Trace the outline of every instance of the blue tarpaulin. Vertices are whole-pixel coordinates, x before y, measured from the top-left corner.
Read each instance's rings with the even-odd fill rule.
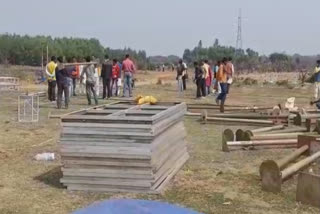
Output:
[[[109,200],[98,203],[95,203],[86,208],[73,212],[73,214],[200,214],[200,213],[163,202],[143,200],[121,199],[119,200]]]

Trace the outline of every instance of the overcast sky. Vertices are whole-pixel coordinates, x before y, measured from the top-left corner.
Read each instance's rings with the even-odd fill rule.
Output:
[[[201,38],[204,46],[213,44],[215,37],[223,44],[235,46],[237,29],[237,18],[240,8],[242,9],[243,21],[242,29],[243,33],[243,48],[252,48],[263,54],[267,54],[277,51],[291,54],[296,53],[311,55],[320,53],[320,0],[189,0],[87,0],[0,0],[0,33],[10,33],[38,35],[85,37],[85,38],[94,37],[99,39],[103,45],[113,48],[122,48],[127,47],[146,50],[148,55],[164,55],[175,54],[181,56],[185,48],[193,48]]]

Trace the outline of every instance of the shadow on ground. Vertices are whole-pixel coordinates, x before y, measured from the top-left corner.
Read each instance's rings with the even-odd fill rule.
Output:
[[[60,182],[60,178],[62,178],[62,173],[61,168],[62,167],[58,166],[49,171],[38,176],[33,179],[36,180],[37,180],[55,188],[63,189],[64,188],[62,184]]]

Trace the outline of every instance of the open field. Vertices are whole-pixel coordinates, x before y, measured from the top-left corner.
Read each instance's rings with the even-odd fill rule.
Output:
[[[320,213],[319,209],[298,204],[295,200],[296,186],[296,178],[284,183],[283,190],[280,194],[265,193],[261,190],[258,169],[262,161],[266,159],[276,159],[290,152],[290,150],[273,150],[239,151],[224,154],[221,150],[221,133],[227,127],[216,125],[202,125],[194,118],[186,118],[185,123],[188,133],[188,146],[191,157],[189,161],[172,181],[170,185],[164,193],[158,196],[127,194],[107,194],[76,192],[68,192],[60,185],[59,180],[61,176],[59,155],[57,142],[60,129],[59,120],[48,119],[49,111],[53,114],[61,114],[87,107],[84,95],[72,98],[69,110],[58,110],[44,98],[41,99],[41,118],[38,124],[22,124],[17,122],[17,92],[0,92],[0,214],[7,214],[15,213],[28,214],[45,213],[56,214],[68,213],[97,201],[113,198],[138,198],[160,200],[178,204],[205,213]],[[249,87],[233,87],[226,104],[273,105],[285,102],[286,98],[294,96],[298,106],[308,106],[313,90],[311,86],[293,88],[269,86],[263,87],[258,85]],[[138,85],[134,92],[135,95],[153,95],[161,101],[176,101],[214,103],[213,96],[199,101],[194,99],[195,95],[195,85],[189,81],[189,87],[184,98],[177,98],[176,86],[174,80],[174,74],[168,72],[162,73],[142,72],[138,76]],[[55,152],[59,158],[52,162],[40,162],[33,160],[34,155],[43,152]],[[46,85],[30,85],[25,84],[24,88],[30,91],[42,91],[46,89]],[[158,78],[164,79],[164,84],[156,85]],[[112,101],[99,100],[100,104]],[[239,127],[231,127],[235,129]]]

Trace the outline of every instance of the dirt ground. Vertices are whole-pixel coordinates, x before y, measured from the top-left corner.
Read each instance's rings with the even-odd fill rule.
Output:
[[[0,214],[7,214],[15,213],[24,214],[60,214],[69,213],[97,201],[113,198],[134,198],[158,200],[181,205],[203,213],[311,213],[320,213],[319,209],[297,203],[295,199],[296,185],[296,177],[284,183],[282,192],[278,194],[266,193],[261,190],[258,169],[262,161],[266,159],[277,159],[290,152],[290,150],[272,150],[238,151],[227,153],[221,152],[221,132],[228,127],[217,125],[201,125],[196,118],[186,118],[185,123],[188,133],[187,139],[189,151],[191,158],[173,180],[165,192],[159,196],[132,194],[109,194],[78,192],[69,192],[60,185],[59,180],[61,176],[58,143],[60,127],[59,120],[53,119],[48,120],[48,114],[61,114],[88,107],[84,96],[79,96],[72,98],[69,110],[57,110],[53,104],[47,102],[46,98],[41,98],[40,115],[40,123],[30,124],[17,123],[17,92],[0,92]],[[239,104],[274,105],[285,102],[286,98],[292,96],[296,97],[298,106],[306,106],[312,95],[312,86],[291,89],[278,87],[245,86],[247,87],[233,87],[227,101],[228,104]],[[144,72],[138,75],[137,87],[133,94],[153,95],[161,101],[177,101],[213,103],[214,99],[210,97],[203,100],[195,100],[195,85],[189,81],[187,90],[183,98],[177,98],[176,86],[173,73],[160,73]],[[42,152],[55,152],[58,158],[51,162],[40,162],[33,159],[35,155]],[[46,85],[25,85],[23,90],[36,91],[46,90]],[[112,101],[99,100],[101,105]],[[162,85],[156,84],[160,77],[163,81]],[[239,127],[230,127],[234,130]]]

